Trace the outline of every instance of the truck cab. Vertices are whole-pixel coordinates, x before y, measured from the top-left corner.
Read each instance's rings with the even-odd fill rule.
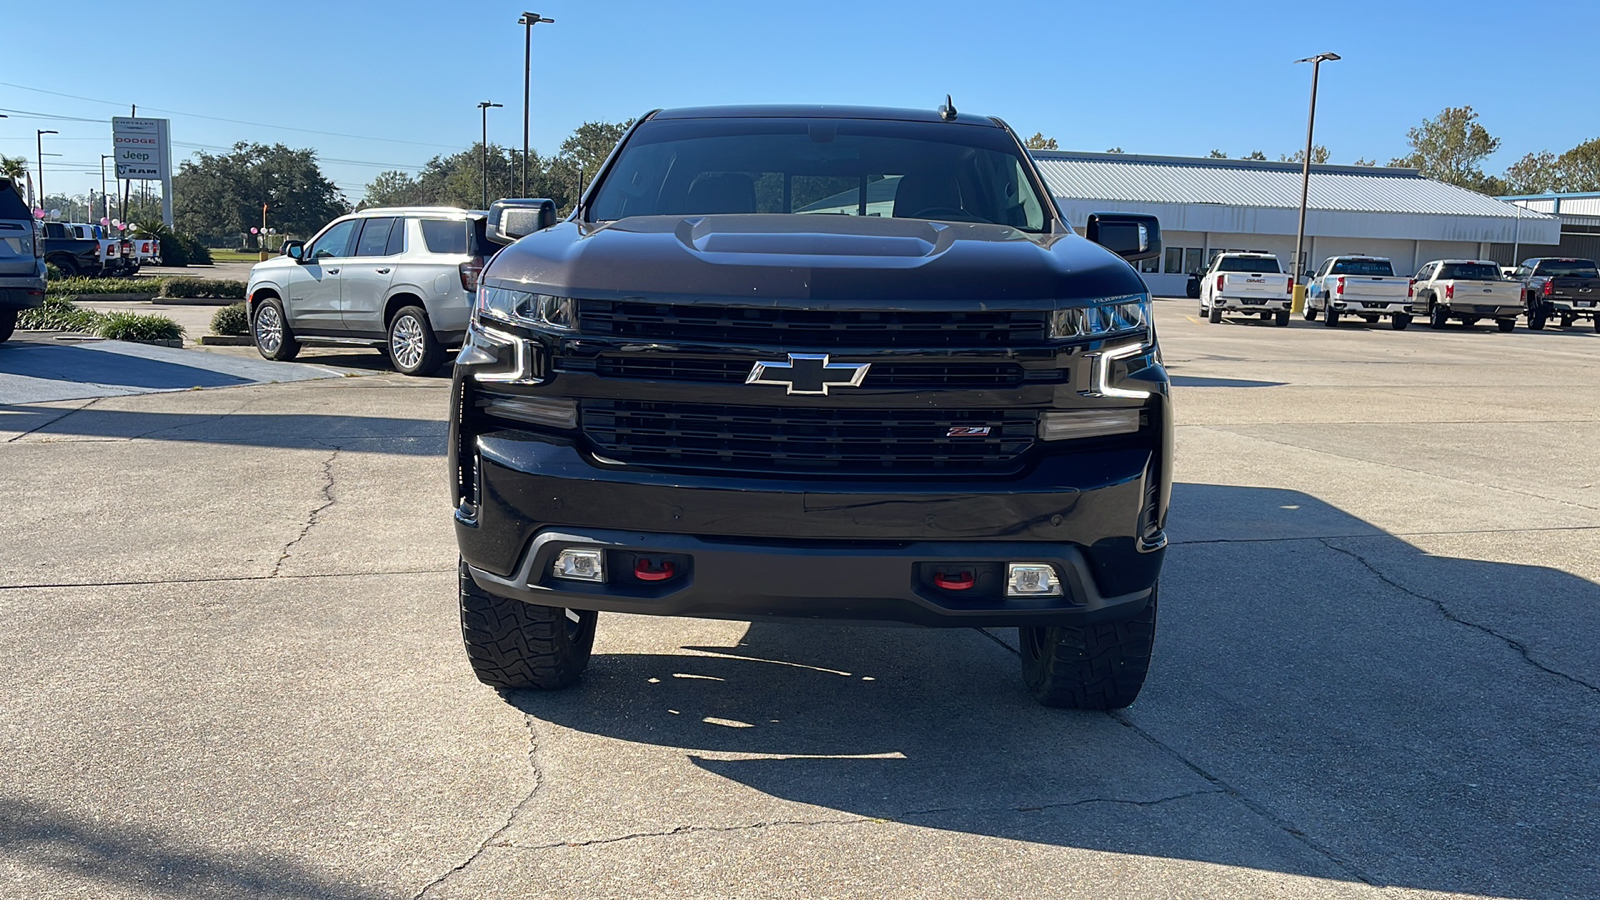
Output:
[[[1523,307],[1530,330],[1542,330],[1550,319],[1554,319],[1566,329],[1582,319],[1590,319],[1596,330],[1600,332],[1600,317],[1597,313],[1597,304],[1600,300],[1600,274],[1594,260],[1571,258],[1532,258],[1524,261],[1517,269],[1515,277],[1522,287]]]

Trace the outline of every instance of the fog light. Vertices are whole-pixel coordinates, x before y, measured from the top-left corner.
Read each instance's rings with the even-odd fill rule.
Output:
[[[1046,564],[1024,563],[1012,563],[1008,565],[1007,596],[1059,596],[1062,592],[1060,583],[1053,566]]]
[[[553,576],[562,579],[602,583],[605,579],[604,573],[603,551],[598,549],[565,549],[559,554],[553,566]]]

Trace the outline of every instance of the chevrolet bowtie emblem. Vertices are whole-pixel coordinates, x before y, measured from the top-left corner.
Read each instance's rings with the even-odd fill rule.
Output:
[[[860,387],[871,364],[830,363],[828,354],[787,354],[788,362],[756,362],[746,380],[747,384],[785,385],[789,394],[828,395],[830,387]]]

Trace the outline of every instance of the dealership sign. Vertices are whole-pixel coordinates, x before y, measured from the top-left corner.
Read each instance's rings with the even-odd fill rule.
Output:
[[[122,117],[112,118],[114,154],[117,179],[167,181],[171,174],[169,120]]]

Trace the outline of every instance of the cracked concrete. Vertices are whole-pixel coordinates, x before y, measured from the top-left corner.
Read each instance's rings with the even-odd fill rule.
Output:
[[[322,503],[310,510],[305,522],[296,536],[284,545],[274,566],[270,577],[278,577],[285,561],[289,559],[296,545],[306,538],[317,523],[320,515],[338,500],[334,495],[335,478],[333,472],[333,467],[342,449],[335,446],[329,456],[322,464],[322,474],[325,481],[322,487]]]

